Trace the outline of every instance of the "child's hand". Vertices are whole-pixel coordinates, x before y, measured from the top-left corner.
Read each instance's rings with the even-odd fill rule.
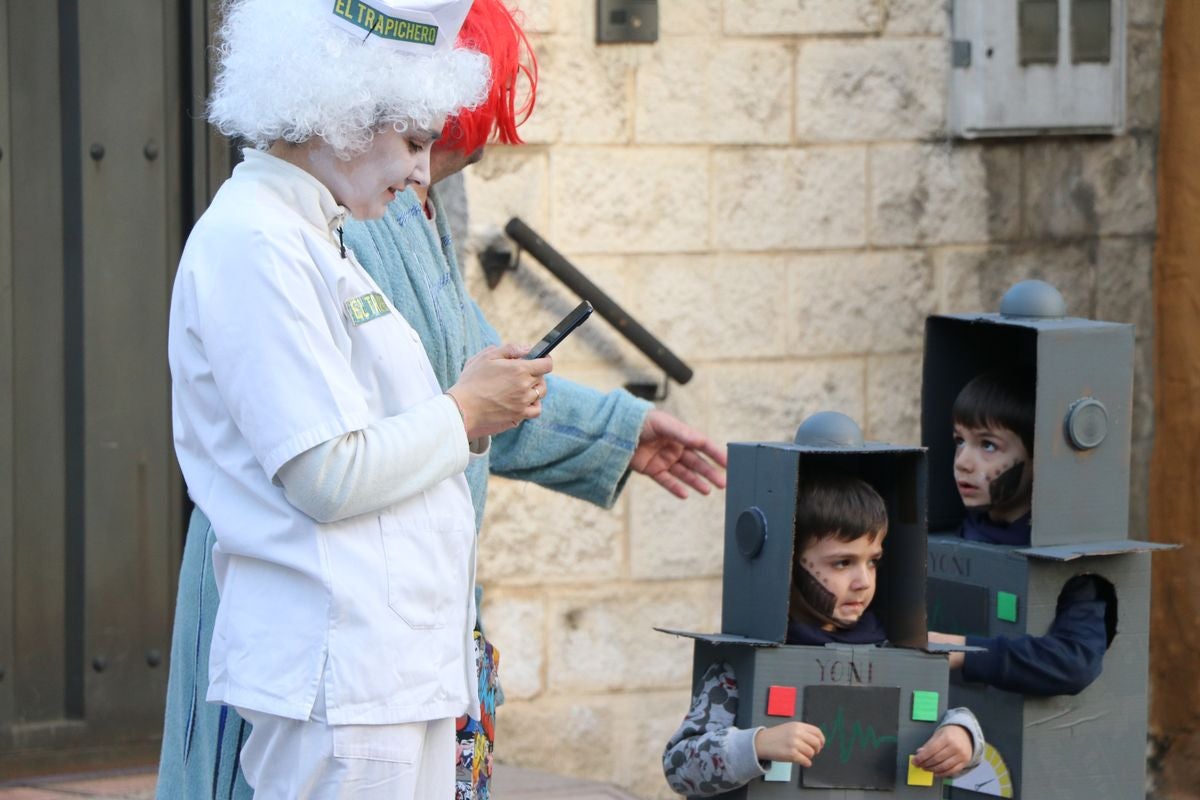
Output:
[[[930,739],[914,753],[914,764],[933,773],[939,777],[951,776],[960,772],[969,761],[973,752],[973,740],[967,729],[958,725],[946,725],[938,728]]]
[[[755,737],[754,742],[758,759],[762,761],[780,761],[800,764],[806,767],[811,767],[813,758],[820,752],[825,743],[824,734],[815,726],[800,722],[790,722],[759,730]]]
[[[946,634],[932,631],[928,631],[928,640],[929,644],[937,644],[966,645],[965,636]],[[952,669],[958,669],[962,667],[964,659],[964,653],[960,652],[953,652],[948,654],[949,666]]]

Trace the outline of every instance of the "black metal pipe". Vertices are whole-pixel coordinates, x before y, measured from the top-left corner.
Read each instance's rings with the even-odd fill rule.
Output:
[[[693,371],[668,348],[635,320],[600,288],[593,283],[569,261],[519,218],[513,217],[504,228],[508,235],[542,264],[580,298],[589,301],[598,313],[611,324],[636,347],[679,384],[686,384],[693,377]]]

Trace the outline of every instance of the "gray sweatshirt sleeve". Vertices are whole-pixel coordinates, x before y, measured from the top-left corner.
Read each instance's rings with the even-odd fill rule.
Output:
[[[757,756],[753,740],[760,729],[741,729],[734,726],[738,705],[737,682],[732,668],[726,663],[715,663],[706,671],[699,690],[684,721],[669,741],[663,755],[664,774],[671,789],[677,793],[691,797],[708,797],[733,790],[766,773]]]
[[[964,707],[947,709],[939,723],[938,728],[950,725],[958,725],[966,729],[973,739],[973,752],[969,762],[958,774],[964,773],[978,766],[982,759],[985,741],[981,727],[975,715],[968,709]]]

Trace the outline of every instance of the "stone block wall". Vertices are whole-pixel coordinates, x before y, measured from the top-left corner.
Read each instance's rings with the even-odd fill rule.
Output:
[[[992,310],[1013,281],[1038,276],[1060,287],[1071,314],[1136,323],[1138,346],[1131,523],[1134,535],[1145,538],[1147,464],[1153,427],[1151,263],[1153,244],[1162,0],[1129,0],[1128,133],[1114,137],[1035,138],[971,143],[947,139],[948,5],[944,0],[660,0],[660,41],[644,45],[595,45],[595,0],[523,0],[542,68],[542,91],[522,147],[494,147],[467,174],[472,246],[477,249],[512,216],[522,217],[696,370],[687,386],[672,385],[663,406],[721,441],[789,439],[800,420],[818,409],[838,409],[859,420],[870,438],[910,443],[919,440],[919,393],[923,319],[928,313]],[[658,766],[662,746],[687,709],[691,644],[653,632],[652,626],[715,630],[719,626],[723,496],[677,500],[636,475],[613,510],[604,511],[527,484],[494,480],[480,552],[485,622],[500,649],[507,702],[500,714],[497,757],[511,763],[615,782],[646,798],[669,797]],[[511,340],[533,342],[576,301],[529,256],[492,291],[473,256],[466,259],[468,282],[490,319]],[[598,317],[556,351],[556,373],[605,389],[663,376]]]

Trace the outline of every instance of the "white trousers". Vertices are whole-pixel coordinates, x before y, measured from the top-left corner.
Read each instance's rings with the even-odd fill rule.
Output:
[[[309,721],[300,721],[240,708],[236,710],[254,727],[241,752],[241,766],[256,800],[423,800],[455,797],[455,720],[450,718],[423,722],[388,725],[327,725],[323,697],[321,690]]]

